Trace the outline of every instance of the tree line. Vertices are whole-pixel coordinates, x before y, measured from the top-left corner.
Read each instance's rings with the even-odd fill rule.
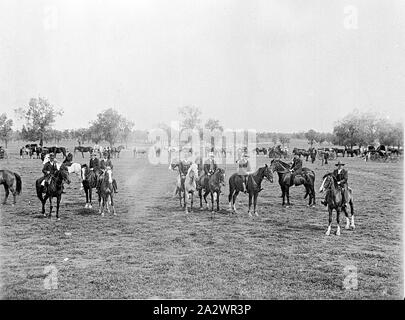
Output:
[[[29,99],[28,105],[15,109],[15,112],[18,118],[23,120],[24,124],[21,130],[13,131],[13,120],[8,118],[6,113],[0,115],[0,140],[4,142],[6,147],[9,141],[13,140],[34,141],[38,141],[41,147],[45,143],[53,141],[57,143],[64,139],[75,139],[79,144],[92,141],[91,142],[98,143],[102,141],[106,141],[112,146],[119,141],[123,141],[127,144],[128,140],[137,133],[134,129],[134,123],[128,120],[112,108],[107,109],[99,113],[94,121],[90,121],[88,128],[59,130],[53,128],[56,118],[63,115],[63,110],[56,107],[49,102],[47,98],[39,97]]]
[[[0,115],[0,140],[4,142],[6,147],[10,140],[37,141],[42,146],[44,141],[47,143],[53,141],[57,143],[65,139],[74,139],[80,144],[88,142],[99,143],[104,140],[112,146],[119,141],[127,143],[136,137],[142,137],[145,141],[147,137],[147,132],[139,130],[134,130],[134,123],[128,120],[111,107],[99,113],[94,121],[90,121],[88,128],[57,130],[52,127],[56,119],[63,115],[63,110],[55,107],[45,97],[31,98],[27,106],[15,109],[16,116],[25,121],[21,130],[13,130],[13,121],[4,113]],[[349,147],[373,145],[377,143],[400,148],[403,144],[403,124],[379,117],[374,113],[355,110],[340,120],[336,122],[332,132],[318,132],[314,129],[295,133],[258,132],[257,141],[272,141],[274,145],[279,143],[284,146],[289,144],[291,139],[306,139],[311,147],[316,143],[321,145],[325,142],[330,144]],[[181,120],[180,129],[198,129],[201,137],[204,129],[212,131],[216,130],[223,131],[224,129],[219,120],[210,118],[202,125],[202,113],[200,108],[193,106],[185,106],[178,109]],[[166,131],[169,138],[172,131],[169,125],[164,123],[159,123],[158,127]]]

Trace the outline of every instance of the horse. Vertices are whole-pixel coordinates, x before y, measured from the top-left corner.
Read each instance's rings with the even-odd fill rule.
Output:
[[[85,192],[86,197],[86,201],[85,208],[91,209],[92,207],[92,189],[97,187],[97,173],[94,171],[89,169],[86,163],[81,166],[81,171],[82,185]]]
[[[76,151],[81,152],[82,156],[83,159],[84,157],[84,153],[89,152],[91,154],[93,152],[93,148],[92,147],[76,146],[74,148],[74,153],[76,156]]]
[[[336,155],[337,158],[338,156],[338,154],[342,154],[343,157],[345,157],[345,151],[347,151],[343,148],[338,148],[336,147],[331,149],[334,151],[335,151]]]
[[[57,198],[56,214],[56,218],[59,222],[60,219],[59,216],[59,208],[62,195],[63,187],[63,182],[70,184],[68,169],[65,165],[61,165],[59,169],[55,173],[51,179],[51,181],[45,189],[41,184],[44,178],[46,177],[42,177],[36,180],[36,188],[37,196],[40,200],[42,204],[42,214],[46,217],[45,210],[45,205],[47,200],[49,199],[50,207],[50,211],[48,217],[51,218],[53,206],[52,205],[52,198],[55,197]],[[43,193],[45,193],[45,197],[42,197]]]
[[[5,205],[10,192],[10,190],[13,196],[13,207],[16,203],[16,196],[20,194],[22,190],[22,181],[20,175],[16,173],[9,170],[0,170],[0,185],[3,185],[5,190],[5,197],[2,204]]]
[[[306,160],[307,162],[308,160],[309,155],[310,157],[310,152],[304,149],[302,149],[294,148],[292,152],[295,155],[299,155],[297,156],[301,157],[301,154]]]
[[[250,217],[252,217],[251,212],[252,198],[253,200],[253,206],[254,214],[258,217],[257,209],[256,211],[257,203],[257,199],[258,195],[261,190],[261,184],[264,178],[265,178],[272,183],[273,181],[273,174],[266,163],[265,166],[260,168],[253,173],[248,176],[246,188],[249,196],[249,206],[248,213]],[[236,199],[238,195],[243,189],[243,184],[242,177],[238,173],[234,173],[229,179],[229,194],[228,196],[229,208],[232,213],[236,213]]]
[[[190,210],[192,211],[193,208],[194,192],[197,191],[197,187],[196,182],[198,178],[198,168],[197,164],[193,163],[188,170],[187,174],[184,180],[184,198],[185,212],[188,213],[188,208],[187,203],[191,196],[191,203]]]
[[[54,153],[56,158],[56,156],[58,153],[62,153],[65,158],[66,156],[66,148],[64,147],[60,147],[52,146],[54,147],[49,147],[47,148],[49,153]]]
[[[332,213],[334,208],[337,214],[336,218],[337,224],[337,228],[336,235],[340,235],[340,215],[341,209],[345,213],[346,219],[346,223],[345,230],[350,228],[355,229],[354,218],[354,211],[352,191],[349,187],[348,190],[349,199],[346,199],[348,204],[350,205],[350,220],[346,209],[343,205],[342,200],[342,191],[340,187],[337,182],[336,177],[332,173],[328,173],[324,175],[322,184],[319,190],[321,193],[326,190],[326,199],[329,215],[329,222],[327,230],[325,235],[330,235],[332,219]]]
[[[202,198],[203,196],[207,209],[209,209],[206,197],[210,194],[211,198],[211,213],[214,214],[214,202],[216,202],[217,207],[216,211],[219,211],[219,199],[221,192],[221,185],[224,186],[225,184],[225,170],[221,168],[217,168],[213,174],[209,176],[205,175],[201,176],[198,182],[197,189],[199,194],[200,202],[200,209],[202,209]],[[201,193],[204,188],[204,194]]]
[[[134,158],[138,156],[139,155],[146,155],[148,151],[149,150],[145,147],[134,147],[133,150],[133,156]]]
[[[291,205],[289,198],[289,188],[293,185],[290,185],[290,180],[291,174],[290,169],[290,165],[280,160],[274,160],[274,158],[271,162],[270,169],[277,172],[279,177],[279,183],[281,188],[283,201],[282,202],[282,206],[285,206],[285,197],[287,197],[287,206]],[[306,192],[304,199],[309,195],[309,201],[308,206],[315,206],[315,192],[314,188],[315,176],[315,172],[307,168],[302,168],[303,174],[300,176],[295,176],[294,183],[295,186],[304,185]]]
[[[256,155],[260,155],[258,154],[263,153],[263,155],[266,155],[267,153],[267,148],[264,147],[262,148],[257,147],[256,149],[255,147]]]
[[[110,198],[110,202],[112,209],[112,210],[114,217],[116,214],[114,205],[113,194],[114,194],[113,187],[113,183],[112,172],[111,168],[107,167],[101,180],[100,185],[98,191],[99,209],[99,213],[103,216],[104,216],[104,208],[107,207],[107,212],[110,213],[108,198]]]

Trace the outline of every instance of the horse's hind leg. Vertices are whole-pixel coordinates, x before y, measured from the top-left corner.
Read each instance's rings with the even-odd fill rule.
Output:
[[[60,220],[59,215],[59,210],[61,198],[61,196],[60,194],[57,198],[56,211],[56,219],[59,220]]]
[[[325,234],[328,236],[330,235],[332,220],[332,209],[328,206],[329,217],[329,221],[327,230]]]
[[[257,216],[259,216],[256,209],[257,205],[258,192],[257,194],[256,192],[253,196],[253,202],[254,210],[254,214]]]
[[[53,210],[52,201],[52,197],[51,196],[49,197],[50,209],[49,216],[47,217],[51,218],[52,214],[52,208]]]
[[[9,195],[9,187],[5,184],[4,183],[5,195],[5,196],[2,204],[5,205],[8,197]]]
[[[236,208],[236,200],[239,193],[239,191],[235,190],[235,191],[232,198],[233,212],[236,213],[237,213]]]
[[[349,202],[351,213],[351,220],[350,227],[353,229],[355,229],[354,218],[354,208],[353,201],[351,198]]]

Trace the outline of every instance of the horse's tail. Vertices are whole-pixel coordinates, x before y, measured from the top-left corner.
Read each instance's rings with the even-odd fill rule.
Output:
[[[16,193],[19,195],[21,193],[22,189],[22,180],[20,176],[16,173],[14,173],[16,180]]]

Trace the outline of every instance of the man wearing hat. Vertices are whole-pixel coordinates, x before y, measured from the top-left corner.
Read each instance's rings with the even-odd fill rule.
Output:
[[[42,171],[44,175],[44,178],[41,184],[43,186],[48,186],[54,174],[58,169],[57,170],[57,166],[54,153],[50,153],[49,156],[49,161],[45,163],[44,167],[43,167]]]
[[[294,179],[296,175],[302,174],[302,165],[303,167],[302,161],[298,155],[295,155],[293,159],[290,171],[290,186],[294,186]]]
[[[113,169],[113,165],[111,159],[110,160],[108,151],[104,151],[103,154],[103,158],[99,163],[100,174],[98,175],[97,180],[97,190],[100,187],[102,179],[104,175],[105,170],[107,170],[108,166],[111,170]],[[112,184],[113,185],[114,193],[117,193],[117,186],[116,181],[114,178]],[[93,170],[95,170],[94,167]]]
[[[333,175],[336,179],[338,184],[341,188],[342,192],[342,199],[343,205],[345,208],[347,204],[347,200],[349,196],[348,193],[348,171],[343,168],[345,164],[343,163],[339,160],[337,164],[334,165],[338,168],[333,171]],[[325,195],[325,200],[320,202],[326,206],[327,204],[326,200],[326,196]]]
[[[213,174],[217,168],[217,165],[214,158],[214,153],[212,152],[209,153],[209,158],[205,161],[204,166],[204,171],[205,175],[209,176]]]
[[[192,162],[189,158],[189,150],[186,148],[184,148],[182,154],[183,156],[179,163],[179,170],[180,174],[186,176],[188,171],[188,170],[192,164]]]
[[[246,193],[247,191],[246,187],[247,181],[247,177],[251,172],[251,168],[249,160],[248,161],[249,156],[247,152],[245,151],[244,151],[241,158],[235,162],[238,163],[238,174],[242,177],[243,181],[243,192]]]
[[[97,157],[97,153],[93,151],[91,154],[91,157],[89,162],[89,166],[90,170],[97,171],[98,171],[100,166],[99,159]]]

